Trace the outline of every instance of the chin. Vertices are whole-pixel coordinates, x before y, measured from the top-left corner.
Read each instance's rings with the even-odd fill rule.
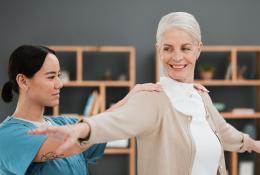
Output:
[[[50,107],[55,107],[59,105],[59,101],[57,102],[52,102],[45,105],[45,106]]]

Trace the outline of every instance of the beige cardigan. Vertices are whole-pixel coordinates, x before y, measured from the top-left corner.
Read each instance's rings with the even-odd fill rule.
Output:
[[[190,128],[191,117],[179,112],[173,108],[168,98],[164,92],[140,92],[135,95],[122,107],[114,111],[102,113],[92,118],[84,120],[91,126],[91,133],[88,141],[83,141],[82,145],[86,147],[90,144],[105,142],[136,136],[137,140],[138,154],[138,175],[191,175],[195,152],[195,145],[190,132]],[[218,175],[227,175],[226,170],[223,150],[242,152],[248,150],[248,135],[243,134],[228,124],[214,107],[210,98],[207,93],[200,93],[204,102],[207,113],[207,119],[212,129],[220,141],[222,148],[222,153],[219,162]]]

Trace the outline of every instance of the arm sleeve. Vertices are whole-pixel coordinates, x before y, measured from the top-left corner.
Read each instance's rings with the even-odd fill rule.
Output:
[[[50,117],[52,121],[53,120],[56,124],[60,125],[73,124],[75,124],[78,120],[78,119],[72,116],[67,117],[59,116],[57,117]]]
[[[248,147],[249,143],[249,138],[250,138],[248,134],[245,134],[239,131],[231,125],[228,123],[226,121],[223,117],[214,106],[209,96],[207,95],[209,97],[207,97],[210,101],[210,108],[212,112],[214,120],[220,133],[223,144],[224,150],[231,151],[241,152],[250,151]]]
[[[85,160],[91,162],[91,163],[95,163],[97,159],[101,158],[103,156],[105,148],[106,148],[106,144],[96,144],[90,147],[90,148],[83,152],[83,154],[85,158]]]
[[[129,99],[127,103],[121,107],[111,112],[102,113],[91,118],[84,119],[89,125],[91,129],[89,140],[81,142],[82,145],[86,145],[91,144],[108,142],[109,141],[116,140],[138,136],[151,133],[158,127],[160,123],[159,106],[160,101],[158,99],[160,92],[139,92]]]
[[[25,174],[28,168],[32,162],[35,156],[37,155],[38,151],[43,143],[47,138],[47,137],[42,135],[38,136],[34,136],[30,135],[27,134],[28,130],[33,128],[31,128],[21,125],[15,124],[10,127],[2,130],[0,136],[1,141],[0,146],[1,154],[0,159],[2,164],[7,171],[12,173],[15,174]]]

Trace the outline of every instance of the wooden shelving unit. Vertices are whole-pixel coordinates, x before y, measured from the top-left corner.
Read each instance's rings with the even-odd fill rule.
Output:
[[[97,88],[101,97],[101,111],[106,111],[106,102],[107,98],[106,89],[111,87],[126,88],[129,90],[134,87],[135,83],[135,48],[130,46],[48,46],[52,49],[57,53],[61,52],[64,53],[73,53],[76,55],[75,59],[76,63],[75,64],[76,76],[75,80],[72,80],[68,82],[64,83],[64,88],[68,87],[73,88],[77,88],[81,87],[86,88]],[[84,57],[84,53],[92,53],[126,53],[128,56],[128,71],[127,69],[128,79],[126,80],[84,80],[84,76],[83,74],[85,70],[83,66]],[[129,141],[129,146],[126,148],[106,148],[105,154],[111,155],[120,154],[124,154],[128,155],[129,169],[129,175],[135,175],[135,141],[133,137]],[[55,116],[60,114],[60,107],[55,107],[53,110],[53,115]],[[59,61],[62,62],[63,58],[59,57]],[[80,116],[81,114],[77,115]]]
[[[258,137],[259,139],[260,127],[260,71],[260,46],[245,46],[225,45],[220,46],[204,46],[201,53],[223,53],[228,55],[228,60],[231,67],[231,78],[227,80],[223,79],[203,80],[195,80],[195,82],[199,83],[205,86],[224,87],[232,86],[239,87],[252,87],[256,88],[256,99],[257,105],[256,103],[257,108],[255,113],[251,114],[234,114],[231,112],[222,112],[223,117],[227,119],[231,119],[235,120],[240,119],[255,119],[257,122],[257,129]],[[252,53],[256,55],[256,69],[257,79],[238,79],[237,73],[238,69],[238,53]],[[230,170],[229,175],[238,175],[239,164],[238,163],[238,154],[233,152],[232,151],[230,158],[229,167],[230,165]],[[156,80],[159,81],[160,71],[160,63],[158,53],[156,53]],[[260,159],[258,155],[258,159],[254,166],[260,163]],[[206,59],[208,59],[210,63],[210,56]]]

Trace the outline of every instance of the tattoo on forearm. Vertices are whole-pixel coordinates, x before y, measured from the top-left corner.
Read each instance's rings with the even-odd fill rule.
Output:
[[[41,160],[41,161],[45,161],[52,160],[59,158],[63,158],[64,156],[64,154],[58,155],[53,152],[49,152],[47,153],[42,155]]]

